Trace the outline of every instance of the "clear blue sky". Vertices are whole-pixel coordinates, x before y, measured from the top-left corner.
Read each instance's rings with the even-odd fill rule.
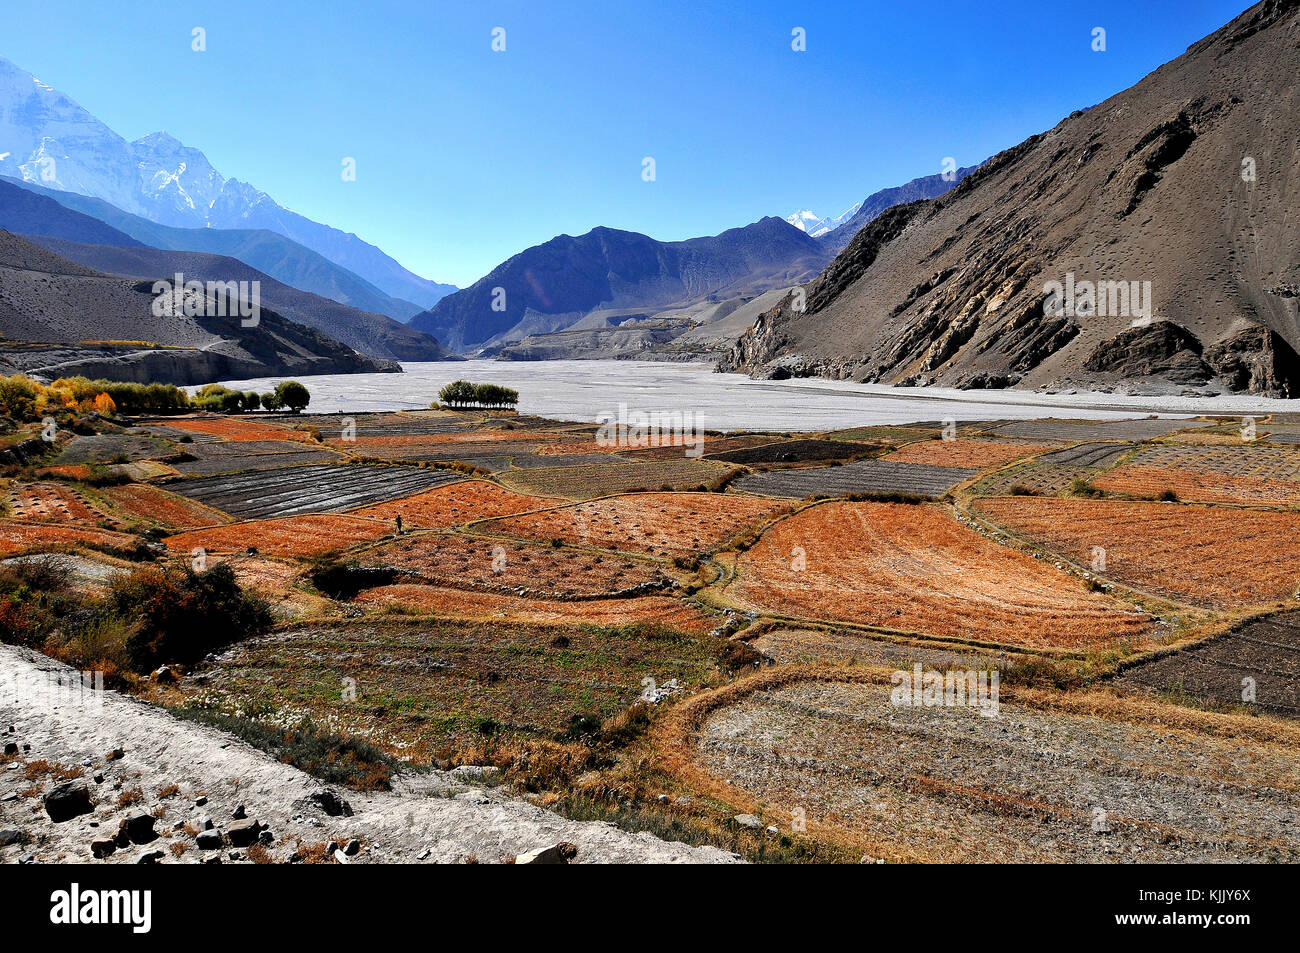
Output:
[[[1121,2],[779,2],[532,3],[306,0],[207,3],[124,1],[102,4],[46,0],[9,9],[0,52],[79,102],[129,140],[161,129],[204,151],[222,174],[252,182],[287,207],[372,241],[418,274],[464,286],[526,246],[603,224],[676,241],[802,208],[833,215],[877,189],[938,171],[943,156],[969,165],[1125,88],[1249,6],[1244,0],[1125,0]],[[191,28],[207,30],[207,52],[191,52]],[[357,181],[341,182],[341,159],[357,159]],[[491,29],[506,28],[506,52],[491,52]],[[806,28],[807,52],[791,51],[792,28]],[[656,158],[657,182],[641,181],[642,158]],[[1107,52],[1089,48],[1095,25],[1107,30]]]

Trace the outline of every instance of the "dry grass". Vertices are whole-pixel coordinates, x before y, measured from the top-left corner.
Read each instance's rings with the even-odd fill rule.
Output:
[[[882,459],[891,461],[951,467],[984,469],[1003,465],[1022,458],[1048,451],[1054,447],[1037,444],[1019,444],[996,441],[966,439],[940,440],[924,440],[904,446]]]
[[[771,526],[754,546],[737,558],[737,578],[724,591],[726,597],[743,605],[797,618],[832,620],[969,641],[1078,651],[1117,639],[1138,637],[1152,627],[1152,620],[1106,596],[1086,590],[1081,581],[1014,550],[999,546],[959,524],[947,511],[937,506],[878,503],[829,503],[808,508]]]
[[[1300,582],[1300,550],[1294,543],[1300,533],[1300,513],[1229,509],[1161,503],[1036,498],[982,499],[972,506],[977,513],[1081,565],[1091,565],[1094,548],[1105,549],[1105,576],[1132,587],[1201,606],[1233,608],[1273,604],[1293,597]]]
[[[257,520],[183,533],[168,538],[165,543],[171,549],[187,553],[196,548],[218,553],[240,552],[253,547],[259,552],[278,556],[301,557],[319,556],[339,551],[361,543],[374,541],[392,532],[391,527],[380,521],[352,516],[325,514],[310,514],[276,519]]]
[[[434,529],[454,527],[475,520],[515,514],[554,505],[554,501],[515,492],[482,480],[468,480],[440,487],[415,495],[359,509],[352,514],[391,522],[401,514],[405,529]]]
[[[712,617],[687,603],[667,596],[648,596],[629,598],[572,600],[544,599],[419,584],[395,584],[366,590],[355,599],[358,604],[379,608],[399,609],[407,613],[476,621],[489,620],[517,623],[619,626],[650,620],[688,632],[703,633],[714,627]]]
[[[557,539],[573,545],[645,554],[665,558],[683,557],[716,550],[734,537],[788,510],[786,506],[766,499],[729,494],[675,493],[643,493],[609,498],[480,524],[476,530],[487,533],[546,541]]]

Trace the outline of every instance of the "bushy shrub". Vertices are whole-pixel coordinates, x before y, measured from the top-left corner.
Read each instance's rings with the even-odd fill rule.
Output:
[[[269,606],[261,599],[241,590],[230,566],[223,564],[197,574],[187,567],[183,572],[148,566],[113,581],[107,603],[115,613],[135,621],[138,627],[126,641],[127,662],[140,673],[164,663],[192,664],[218,648],[266,631],[273,622]]]

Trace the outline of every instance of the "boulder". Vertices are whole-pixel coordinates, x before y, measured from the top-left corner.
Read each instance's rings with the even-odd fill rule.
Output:
[[[130,842],[136,844],[143,844],[151,842],[158,837],[154,827],[155,823],[155,818],[149,814],[142,812],[135,812],[122,819],[119,825],[119,831],[124,833],[125,838]]]
[[[263,826],[255,819],[250,819],[233,824],[227,828],[226,832],[231,844],[237,847],[246,847],[257,841]]]
[[[92,856],[98,859],[104,858],[115,852],[117,848],[116,842],[111,838],[105,837],[92,840],[90,845]]]
[[[84,785],[71,782],[66,782],[57,786],[44,797],[44,805],[47,813],[53,822],[59,823],[90,812],[93,808],[88,788]]]
[[[751,814],[740,814],[733,817],[732,821],[736,826],[752,830],[758,830],[764,827],[763,821],[759,818]]]
[[[515,860],[515,864],[567,864],[577,855],[578,849],[575,845],[565,842],[560,842],[552,846],[540,848],[517,856]]]
[[[209,850],[220,849],[223,845],[223,838],[221,832],[214,829],[200,831],[196,836],[195,841],[197,847],[203,850]]]
[[[309,799],[318,806],[328,815],[333,817],[342,816],[353,816],[353,810],[348,801],[340,796],[337,792],[327,788],[312,794]]]

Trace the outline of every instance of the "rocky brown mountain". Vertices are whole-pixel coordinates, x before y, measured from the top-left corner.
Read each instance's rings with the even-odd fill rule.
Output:
[[[895,384],[929,384],[960,387],[1119,388],[1157,392],[1242,390],[1271,395],[1300,395],[1300,206],[1295,149],[1300,137],[1300,1],[1264,0],[1131,88],[992,158],[943,197],[892,207],[865,226],[818,277],[762,315],[719,365],[758,376],[816,375]]]

